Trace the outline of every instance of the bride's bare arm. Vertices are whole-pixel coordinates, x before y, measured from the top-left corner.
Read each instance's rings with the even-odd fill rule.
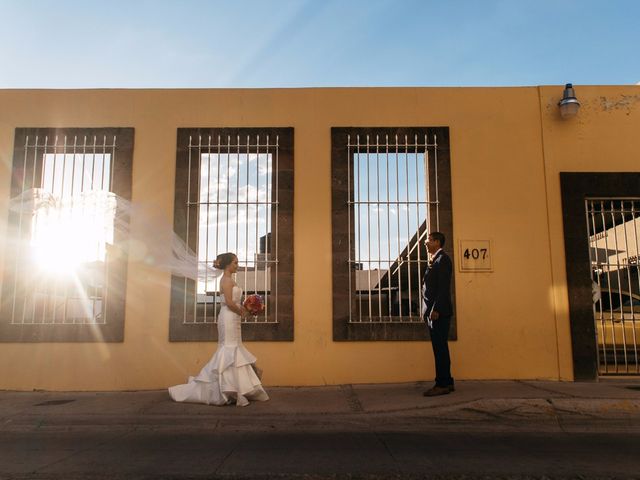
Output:
[[[229,278],[223,278],[221,282],[221,286],[222,294],[224,295],[226,304],[229,309],[242,317],[246,317],[247,313],[246,309],[240,305],[236,304],[233,300],[233,290],[234,282]]]

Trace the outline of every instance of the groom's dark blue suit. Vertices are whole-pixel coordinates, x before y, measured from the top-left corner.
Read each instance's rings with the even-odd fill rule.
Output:
[[[424,300],[426,307],[423,319],[427,322],[432,311],[437,311],[439,315],[438,319],[430,322],[430,332],[436,367],[436,385],[442,387],[453,386],[454,382],[450,372],[450,357],[448,345],[448,336],[453,308],[451,296],[452,263],[450,257],[441,249],[433,259],[426,271],[424,277]]]

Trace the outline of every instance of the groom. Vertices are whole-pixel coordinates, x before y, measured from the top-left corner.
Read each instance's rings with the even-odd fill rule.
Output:
[[[435,385],[430,389],[424,392],[424,396],[435,396],[448,394],[454,391],[454,382],[450,372],[450,357],[448,345],[448,336],[453,309],[451,295],[452,260],[442,249],[445,243],[445,236],[439,232],[431,232],[425,242],[428,251],[431,256],[431,260],[424,276],[423,285],[423,317],[429,326],[436,369]]]

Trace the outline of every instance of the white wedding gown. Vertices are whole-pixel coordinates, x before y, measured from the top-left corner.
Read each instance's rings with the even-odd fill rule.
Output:
[[[223,405],[235,402],[237,406],[245,406],[249,404],[249,400],[260,401],[267,401],[269,397],[262,387],[261,383],[252,366],[256,361],[256,357],[249,352],[242,344],[241,331],[241,318],[227,307],[223,295],[220,313],[217,320],[218,330],[218,347],[214,355],[197,376],[188,378],[188,383],[168,388],[172,400],[179,402],[202,403],[210,405]],[[234,285],[232,293],[234,303],[239,304],[242,296],[242,289]]]

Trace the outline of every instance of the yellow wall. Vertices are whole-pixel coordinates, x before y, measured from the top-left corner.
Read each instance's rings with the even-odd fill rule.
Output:
[[[563,378],[572,376],[569,318],[569,308],[567,292],[559,172],[640,172],[640,86],[578,86],[576,93],[582,106],[577,117],[567,122],[558,118],[557,102],[558,87],[540,87],[540,109],[543,128],[543,150],[547,190],[550,251],[553,281],[553,292],[560,349],[560,373]]]
[[[456,273],[458,341],[452,343],[453,375],[458,379],[572,379],[572,368],[559,179],[559,171],[638,171],[640,147],[640,87],[575,87],[583,106],[577,118],[565,122],[559,118],[556,104],[562,93],[562,86],[510,88],[376,88],[211,90],[0,90],[0,236],[5,237],[14,133],[15,127],[135,127],[132,202],[155,203],[171,226],[173,212],[176,135],[177,127],[256,126],[290,126],[295,128],[294,278],[295,342],[250,342],[249,349],[259,357],[267,385],[307,385],[414,381],[434,378],[434,367],[429,342],[332,342],[330,130],[332,126],[449,126],[451,135],[454,241],[447,246],[457,249],[459,239],[489,239],[493,242],[493,273]],[[215,343],[168,343],[169,273],[131,262],[129,267],[124,342],[113,344],[0,343],[0,389],[100,390],[153,389],[183,382],[188,374],[195,374],[215,349]],[[148,243],[169,241],[140,232]]]

